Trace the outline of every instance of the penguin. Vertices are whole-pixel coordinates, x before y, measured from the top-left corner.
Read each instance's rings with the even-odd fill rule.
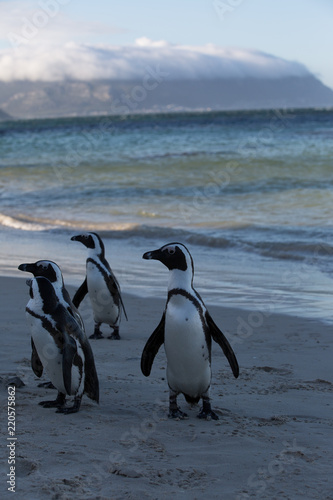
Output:
[[[86,278],[73,297],[73,302],[77,309],[88,292],[92,307],[95,322],[94,333],[88,338],[93,339],[98,339],[103,338],[100,329],[101,323],[106,323],[113,329],[113,333],[107,338],[112,339],[120,339],[119,328],[122,309],[127,321],[127,314],[122,299],[119,284],[111,269],[109,264],[105,258],[105,249],[104,244],[98,234],[91,232],[73,236],[71,240],[80,242],[87,247],[89,253],[86,262]]]
[[[25,263],[18,266],[19,270],[32,273],[35,277],[40,276],[46,277],[53,285],[56,294],[60,302],[76,320],[84,333],[84,324],[80,314],[72,302],[69,294],[64,285],[62,273],[58,265],[54,262],[47,260],[40,260],[34,263]],[[32,337],[31,339],[32,352],[31,359],[31,366],[36,376],[40,378],[43,372],[43,368],[37,352]],[[49,382],[39,384],[40,387],[54,388],[53,384]]]
[[[83,393],[87,394],[91,399],[99,403],[99,384],[93,354],[89,343],[77,322],[59,300],[51,282],[46,277],[37,277],[26,281],[29,287],[30,299],[26,307],[26,315],[29,324],[34,345],[43,368],[47,373],[58,392],[56,400],[52,401],[43,401],[38,403],[45,408],[56,407],[58,413],[68,414],[78,412],[80,408]],[[65,407],[66,395],[74,396],[73,406]]]
[[[183,394],[187,402],[194,405],[202,398],[202,407],[197,417],[201,419],[218,420],[218,415],[212,410],[209,393],[212,375],[211,366],[211,338],[222,348],[236,379],[239,374],[239,366],[235,355],[227,339],[214,322],[200,296],[193,286],[194,267],[192,257],[186,246],[177,242],[167,244],[156,250],[144,253],[143,259],[161,261],[169,270],[168,294],[165,308],[160,322],[146,343],[142,353],[141,362],[141,370],[144,375],[149,377],[154,359],[160,347],[164,344],[167,361],[167,378],[169,389],[169,418],[183,419],[188,418],[187,414],[181,411],[177,403],[177,395]]]
[[[81,329],[84,331],[84,322],[78,310],[74,305],[66,288],[65,287],[62,273],[60,268],[55,262],[47,260],[40,260],[34,263],[25,263],[18,266],[19,270],[32,273],[34,277],[43,276],[47,278],[53,285],[55,291],[60,302],[77,321]]]

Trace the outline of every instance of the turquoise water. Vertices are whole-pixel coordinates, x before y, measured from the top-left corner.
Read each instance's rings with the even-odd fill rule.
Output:
[[[166,275],[162,267],[150,267],[140,258],[143,252],[170,241],[181,241],[189,247],[196,263],[196,286],[211,302],[257,310],[272,309],[279,311],[332,320],[331,297],[333,287],[333,110],[272,110],[267,111],[139,115],[124,117],[98,117],[0,122],[0,268],[2,272],[17,275],[16,267],[27,256],[32,259],[51,258],[59,263],[70,280],[78,280],[84,266],[85,252],[68,240],[77,230],[95,230],[105,238],[110,263],[123,278],[123,289],[135,293],[165,295]]]

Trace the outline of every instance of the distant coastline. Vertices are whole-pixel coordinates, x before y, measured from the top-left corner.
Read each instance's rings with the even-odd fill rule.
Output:
[[[173,116],[178,117],[182,115],[190,117],[207,115],[212,117],[225,114],[226,116],[235,115],[243,115],[249,113],[261,114],[264,116],[272,113],[277,116],[284,114],[297,112],[297,114],[318,113],[324,113],[333,111],[333,104],[330,106],[315,106],[299,107],[295,106],[277,107],[238,109],[191,108],[179,107],[173,109],[169,106],[163,109],[146,109],[123,113],[114,113],[102,112],[87,114],[72,114],[56,116],[34,117],[14,117],[4,112],[0,116],[0,122],[24,121],[65,120],[96,120],[97,124],[100,120],[103,122],[109,118],[117,120],[132,119],[135,117],[138,119],[146,117],[161,117]]]
[[[333,91],[313,76],[273,79],[243,78],[234,79],[159,81],[147,85],[141,81],[81,81],[45,82],[17,81],[8,83],[0,82],[0,119],[26,119],[121,115],[156,113],[261,110],[274,109],[329,108],[333,107]]]

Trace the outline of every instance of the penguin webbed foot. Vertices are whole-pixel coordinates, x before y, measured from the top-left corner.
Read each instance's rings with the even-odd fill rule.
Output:
[[[75,413],[79,411],[81,404],[81,397],[75,397],[74,400],[73,406],[69,407],[66,407],[64,406],[57,409],[56,413],[69,414]]]
[[[208,421],[211,420],[219,420],[219,418],[217,414],[210,408],[206,408],[202,407],[198,415],[197,414],[197,418],[202,419],[204,419]]]
[[[39,384],[38,383],[38,387],[42,388],[51,389],[56,389],[54,385],[53,385],[51,381],[47,382],[43,382]]]
[[[103,337],[102,333],[101,335],[100,327],[101,323],[95,323],[94,332],[92,335],[90,335],[89,339],[102,339]]]
[[[188,415],[180,410],[180,408],[176,408],[178,409],[170,409],[169,411],[168,418],[170,418],[180,420],[188,419]]]
[[[65,394],[58,392],[58,394],[56,400],[46,401],[42,401],[38,403],[38,404],[44,408],[62,408],[65,404],[66,398]]]
[[[103,337],[103,335],[99,332],[94,332],[93,334],[89,336],[89,339],[102,339]]]
[[[116,340],[120,340],[119,329],[119,327],[110,327],[113,328],[113,332],[112,333],[108,338],[109,339]]]
[[[56,400],[52,401],[42,401],[38,403],[38,404],[44,408],[52,408],[57,407],[55,408],[60,408],[64,405],[61,404]]]

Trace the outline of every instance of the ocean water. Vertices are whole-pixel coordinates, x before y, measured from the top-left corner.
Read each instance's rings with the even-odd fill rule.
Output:
[[[189,113],[13,121],[0,123],[0,273],[19,276],[17,267],[21,262],[48,258],[60,264],[67,283],[79,284],[83,277],[86,254],[83,246],[69,240],[71,235],[87,230],[98,232],[105,241],[108,259],[125,292],[166,297],[167,271],[160,263],[143,261],[142,253],[173,241],[183,242],[191,250],[195,266],[195,286],[206,302],[269,314],[277,311],[333,322],[333,110],[269,110],[264,111]]]

